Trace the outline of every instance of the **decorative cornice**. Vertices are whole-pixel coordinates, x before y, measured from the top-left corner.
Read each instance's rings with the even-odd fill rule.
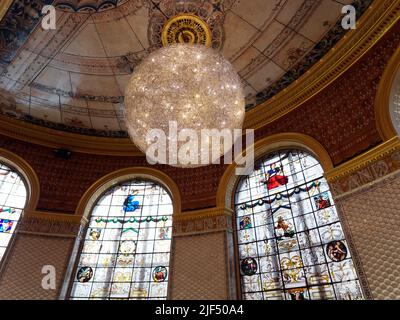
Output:
[[[144,156],[128,138],[111,138],[88,136],[55,130],[32,124],[24,122],[4,116],[0,115],[0,134],[16,139],[52,148],[63,148],[77,152],[102,155],[123,156]]]
[[[55,213],[25,210],[23,216],[18,224],[17,231],[19,233],[61,237],[74,238],[78,235],[81,226],[87,223],[86,219],[75,215],[71,215]]]
[[[381,1],[374,1],[368,9],[357,23],[357,28],[350,31],[318,62],[300,78],[282,91],[267,101],[246,112],[246,116],[244,124],[245,128],[251,128],[256,129],[264,126],[274,121],[292,111],[300,106],[320,92],[339,77],[364,56],[367,51],[371,49],[400,18],[400,0],[383,0]]]
[[[385,174],[381,176],[373,177],[376,179],[371,182],[368,182],[363,184],[357,185],[352,188],[348,188],[348,190],[341,190],[336,187],[335,183],[333,183],[333,190],[331,190],[334,195],[335,201],[341,200],[342,201],[349,198],[365,192],[366,190],[370,190],[381,186],[387,184],[392,183],[400,177],[400,169],[390,173]]]
[[[183,236],[213,232],[222,231],[232,231],[232,220],[233,212],[231,209],[220,207],[211,208],[187,212],[178,215],[174,215],[173,230],[173,236]]]
[[[24,210],[24,217],[32,218],[49,220],[50,221],[61,222],[65,222],[79,224],[83,224],[87,221],[84,217],[80,217],[72,214],[66,214],[54,212],[41,211],[35,210]]]
[[[336,182],[342,178],[348,176],[365,168],[378,161],[387,157],[400,150],[400,137],[393,137],[393,138],[383,143],[359,156],[335,168],[330,171],[325,173],[325,176],[330,183]]]

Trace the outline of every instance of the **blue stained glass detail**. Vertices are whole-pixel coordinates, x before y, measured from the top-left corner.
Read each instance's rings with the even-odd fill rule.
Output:
[[[125,200],[123,206],[124,211],[127,212],[133,212],[139,208],[139,201],[134,201],[134,199],[136,195],[136,193],[134,194],[128,195],[128,196]]]

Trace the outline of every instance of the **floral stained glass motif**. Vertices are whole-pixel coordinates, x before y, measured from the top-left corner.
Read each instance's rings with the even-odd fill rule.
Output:
[[[71,290],[71,299],[166,299],[168,283],[173,209],[171,198],[165,189],[152,181],[134,180],[113,187],[101,196],[94,208],[89,223]]]
[[[243,299],[266,300],[282,300],[363,299],[363,295],[338,215],[327,182],[323,176],[323,169],[316,159],[308,153],[298,150],[283,150],[268,155],[256,163],[254,172],[241,180],[235,195],[235,206],[242,291]]]
[[[13,234],[22,213],[22,211],[25,206],[27,198],[27,189],[20,175],[14,170],[4,164],[0,163],[0,260],[1,260]]]

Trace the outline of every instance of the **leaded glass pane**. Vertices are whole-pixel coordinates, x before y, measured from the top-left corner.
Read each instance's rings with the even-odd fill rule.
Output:
[[[327,181],[323,178],[323,169],[316,159],[305,152],[297,150],[282,150],[269,155],[257,162],[253,173],[242,179],[236,192],[235,207],[243,299],[290,300],[345,299],[362,299],[363,297],[356,273]]]
[[[0,260],[2,259],[12,235],[14,232],[26,203],[27,195],[26,187],[20,175],[14,170],[4,164],[0,163]]]
[[[135,180],[123,183],[110,189],[99,199],[92,212],[78,264],[71,292],[71,299],[166,299],[169,275],[169,267],[172,227],[172,220],[173,208],[171,198],[167,191],[162,187],[150,181]]]

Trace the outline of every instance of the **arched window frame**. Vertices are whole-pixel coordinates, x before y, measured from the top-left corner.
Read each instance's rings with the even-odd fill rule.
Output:
[[[308,135],[291,132],[287,132],[269,136],[258,141],[254,145],[254,163],[271,153],[281,150],[288,149],[295,149],[309,153],[312,156],[318,161],[322,168],[325,176],[328,172],[334,169],[332,161],[328,153],[322,145],[316,140]],[[238,246],[237,227],[235,210],[235,193],[241,181],[242,176],[235,176],[235,170],[237,165],[234,161],[226,170],[220,181],[217,193],[217,207],[226,208],[232,212],[233,238],[234,248],[233,252],[230,252],[230,257],[235,260],[231,262],[235,265],[235,271],[236,285],[235,290],[237,299],[242,300],[241,275],[239,261]],[[333,197],[336,209],[343,231],[354,265],[358,277],[361,290],[364,297],[371,297],[371,295],[367,280],[349,230],[349,227],[340,207]],[[246,151],[241,155],[244,156]]]
[[[84,243],[84,238],[86,234],[92,211],[98,201],[106,191],[113,187],[122,183],[137,179],[142,179],[156,183],[165,189],[170,195],[173,207],[173,216],[181,212],[181,199],[180,192],[175,182],[167,175],[161,171],[147,167],[131,167],[112,172],[96,181],[85,193],[82,197],[74,214],[81,217],[81,229],[78,236],[72,251],[71,258],[67,270],[63,287],[60,296],[62,300],[71,298],[71,291],[73,287],[73,281],[77,271],[77,267]],[[173,259],[173,234],[171,238],[170,263],[170,270],[172,269]],[[171,281],[168,279],[167,299],[169,299],[171,286]],[[172,272],[168,276],[170,280]]]
[[[395,110],[400,110],[400,86],[400,48],[398,48],[389,61],[384,71],[380,80],[375,98],[375,115],[376,127],[382,140],[385,141],[389,140],[396,136],[400,136],[400,114],[396,114]]]
[[[3,269],[7,261],[9,254],[12,249],[14,240],[17,233],[19,223],[20,223],[23,218],[24,213],[35,210],[37,206],[39,200],[40,192],[40,186],[38,177],[33,169],[24,159],[17,155],[7,150],[0,148],[0,162],[16,172],[20,177],[25,186],[27,192],[25,205],[23,209],[16,228],[12,236],[2,259],[0,262],[0,277],[1,277]]]

